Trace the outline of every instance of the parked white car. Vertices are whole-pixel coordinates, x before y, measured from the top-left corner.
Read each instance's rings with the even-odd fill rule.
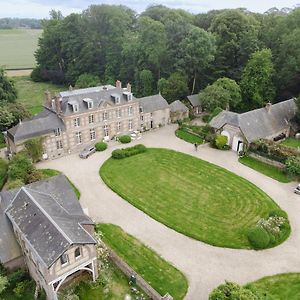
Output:
[[[294,190],[295,193],[300,195],[300,184],[298,184],[298,185]]]

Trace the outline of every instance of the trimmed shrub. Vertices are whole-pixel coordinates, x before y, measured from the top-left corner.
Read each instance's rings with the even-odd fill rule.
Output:
[[[226,136],[222,135],[217,135],[215,139],[215,145],[217,149],[224,149],[227,147],[225,147],[227,144],[228,138]]]
[[[292,176],[300,177],[300,158],[299,156],[297,157],[290,157],[285,161],[287,172]]]
[[[124,136],[120,136],[118,139],[120,142],[124,144],[125,143],[130,143],[131,141],[131,137],[128,135],[122,135]]]
[[[270,237],[267,231],[263,228],[259,226],[256,226],[248,231],[248,235],[247,236],[249,241],[251,245],[254,249],[264,249],[268,247],[270,243]]]
[[[99,142],[95,144],[96,151],[102,151],[106,150],[108,146],[107,143],[103,142]]]
[[[145,152],[147,148],[143,145],[141,144],[139,144],[132,147],[120,149],[117,149],[112,152],[112,157],[116,159],[121,159],[135,155]]]

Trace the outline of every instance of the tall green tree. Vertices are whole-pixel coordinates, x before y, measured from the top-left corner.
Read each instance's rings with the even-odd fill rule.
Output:
[[[266,102],[273,101],[275,94],[275,90],[273,82],[274,70],[274,66],[272,60],[272,54],[270,49],[263,49],[252,54],[243,72],[242,79],[240,84],[242,92],[243,97],[247,102],[247,109],[260,107]]]
[[[224,77],[219,79],[211,85],[209,85],[203,90],[199,94],[202,104],[208,111],[212,111],[216,108],[219,107],[223,109],[233,109],[237,108],[241,101],[242,100],[241,95],[241,91],[239,86],[234,80]]]
[[[226,10],[222,13],[217,15],[214,19],[209,30],[217,36],[217,49],[216,60],[214,66],[215,76],[219,77],[223,76],[231,78],[235,80],[240,80],[242,70],[252,53],[258,49],[258,34],[259,24],[253,16],[238,9],[236,10]]]
[[[152,72],[149,70],[148,70],[145,69],[140,72],[139,77],[140,93],[143,97],[152,95],[154,91],[154,86],[153,88],[154,82],[154,80]]]
[[[200,28],[193,26],[188,33],[186,37],[180,44],[180,58],[178,62],[179,67],[183,69],[191,80],[192,81],[191,88],[192,93],[194,93],[196,82],[197,76],[200,76],[209,65],[213,61],[216,50],[215,44],[215,40],[213,35]]]
[[[187,81],[187,77],[184,75],[180,73],[174,73],[167,79],[161,78],[158,82],[158,88],[164,98],[170,103],[176,100],[185,98],[188,95],[189,91]]]
[[[7,77],[4,70],[0,68],[0,104],[3,103],[5,103],[14,102],[17,96],[17,91],[15,87],[14,82]]]

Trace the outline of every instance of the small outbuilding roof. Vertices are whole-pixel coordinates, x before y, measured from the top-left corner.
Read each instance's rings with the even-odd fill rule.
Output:
[[[187,112],[189,111],[188,107],[187,107],[179,100],[177,100],[173,102],[170,105],[170,111],[173,112]]]
[[[159,94],[155,95],[141,98],[138,99],[144,113],[155,112],[153,111],[161,110],[169,108],[169,105],[167,101],[163,98],[161,94]]]
[[[225,124],[229,124],[239,128],[249,143],[258,139],[271,137],[274,135],[279,133],[285,129],[289,126],[291,121],[296,115],[297,107],[294,99],[290,99],[285,101],[274,104],[273,105],[269,104],[266,107],[257,109],[240,114],[235,113],[227,111],[223,111],[218,115],[211,120],[210,125],[215,128],[218,129],[222,128]]]
[[[187,98],[193,107],[201,106],[201,100],[200,102],[199,94],[195,94],[187,96]]]

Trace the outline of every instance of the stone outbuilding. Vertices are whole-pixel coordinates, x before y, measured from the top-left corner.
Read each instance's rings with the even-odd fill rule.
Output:
[[[223,111],[211,120],[209,124],[211,126],[220,134],[227,136],[228,140],[228,144],[233,150],[238,152],[243,150],[243,145],[247,145],[255,140],[264,139],[278,140],[280,138],[288,137],[292,126],[291,120],[296,116],[297,107],[294,99],[290,99],[288,100],[274,104],[268,103],[265,107],[246,112],[241,114],[229,111]]]
[[[200,100],[199,94],[195,94],[187,96],[187,98],[191,106],[191,111],[192,115],[196,117],[200,115],[201,114],[203,110],[201,101]]]
[[[171,122],[176,122],[180,120],[183,120],[189,117],[189,111],[188,107],[183,104],[180,100],[176,100],[170,104],[170,114]]]

